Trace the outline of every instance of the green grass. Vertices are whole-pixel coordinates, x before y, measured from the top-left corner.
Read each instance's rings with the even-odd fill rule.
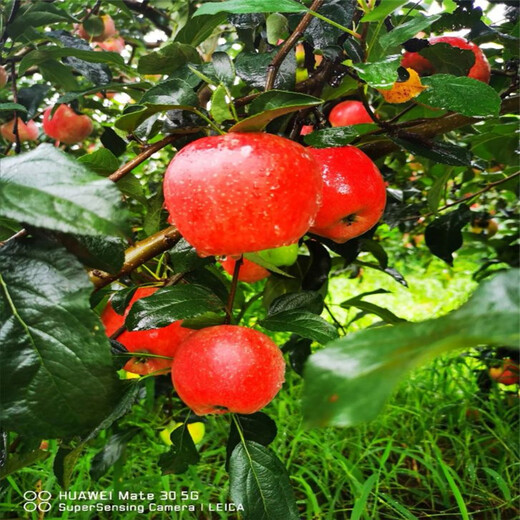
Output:
[[[377,420],[352,428],[306,429],[302,427],[300,397],[302,389],[301,379],[291,372],[281,393],[264,411],[278,423],[278,434],[271,448],[287,467],[303,519],[342,520],[445,519],[506,520],[520,517],[519,498],[520,462],[518,450],[519,418],[518,399],[495,385],[489,394],[480,393],[476,380],[477,359],[462,354],[439,358],[412,373],[399,387]],[[89,474],[91,460],[105,443],[105,434],[91,442],[75,466],[70,491],[119,490],[154,492],[195,492],[199,494],[198,503],[228,502],[228,476],[224,468],[226,439],[231,418],[225,416],[209,417],[206,426],[207,433],[200,446],[201,462],[183,475],[162,476],[156,460],[168,449],[160,441],[158,432],[170,419],[171,400],[164,397],[144,399],[123,421],[121,429],[137,426],[141,431],[128,444],[124,457],[96,482]],[[350,320],[357,311],[340,309],[337,304],[351,296],[383,286],[393,293],[370,297],[369,301],[388,308],[406,319],[417,321],[444,314],[463,303],[475,287],[467,270],[453,271],[433,262],[430,273],[406,272],[410,289],[405,289],[384,274],[367,269],[361,279],[333,278],[330,284],[332,297],[328,302],[341,323]],[[37,482],[56,497],[60,489],[52,470],[52,455],[47,460],[22,469],[0,482],[0,518],[38,518],[24,513],[21,507],[23,492],[36,488]],[[59,513],[55,509],[44,518],[84,519],[143,518],[139,512],[111,513]],[[177,513],[146,513],[148,518],[196,519],[238,518],[234,513]],[[369,325],[375,318],[367,316],[351,325],[349,332]],[[54,453],[58,446],[51,442],[50,451]]]

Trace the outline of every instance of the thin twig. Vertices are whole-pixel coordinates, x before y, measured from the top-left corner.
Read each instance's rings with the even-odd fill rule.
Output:
[[[309,9],[315,13],[308,12],[304,15],[295,29],[276,54],[268,67],[265,91],[271,90],[274,86],[277,73],[282,63],[290,51],[301,37],[315,15],[316,11],[321,8],[321,7],[325,0],[314,0]]]
[[[324,302],[324,306],[331,318],[334,322],[345,335],[346,333],[346,331],[343,325],[340,323],[332,312],[329,306],[325,303]]]
[[[505,183],[519,176],[520,175],[520,171],[517,172],[497,181],[487,184],[483,189],[454,201],[443,206],[438,208],[437,212],[430,212],[423,215],[420,215],[408,217],[401,219],[404,221],[412,220],[425,219],[449,208],[459,204],[463,203],[481,195],[500,185]]]
[[[0,247],[3,246],[9,242],[18,238],[23,238],[21,237],[27,236],[28,232],[26,229],[21,229],[10,237],[3,241],[0,241]]]

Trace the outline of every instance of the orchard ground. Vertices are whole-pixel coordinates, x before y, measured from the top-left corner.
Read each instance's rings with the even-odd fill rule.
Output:
[[[305,429],[301,417],[301,379],[292,372],[288,373],[286,388],[264,411],[278,422],[279,433],[272,446],[286,464],[303,518],[330,520],[355,518],[366,520],[436,518],[517,519],[519,491],[518,456],[519,411],[516,395],[507,393],[508,387],[494,384],[488,394],[479,393],[477,377],[488,377],[477,350],[438,358],[412,373],[399,387],[378,418],[367,424],[352,428]],[[116,496],[121,491],[153,493],[160,503],[161,492],[178,497],[189,491],[198,499],[181,502],[178,498],[163,503],[190,504],[229,504],[228,480],[222,446],[227,440],[230,416],[207,416],[206,433],[199,446],[202,461],[182,475],[163,476],[155,461],[168,450],[159,436],[169,420],[170,398],[164,395],[154,398],[169,381],[165,379],[148,379],[146,386],[146,397],[123,421],[118,431],[134,431],[121,459],[98,480],[90,473],[93,460],[107,442],[104,435],[90,444],[85,455],[79,460],[68,492],[111,492]],[[426,268],[416,258],[428,253],[423,245],[411,255],[401,257],[395,264],[409,283],[409,290],[382,273],[368,269],[356,279],[344,273],[331,278],[328,303],[337,318],[346,324],[358,311],[341,309],[336,304],[352,296],[386,286],[392,293],[369,297],[370,301],[395,310],[396,314],[408,320],[420,321],[445,314],[461,305],[478,285],[471,276],[478,266],[475,256],[460,254],[454,268],[449,268],[441,260],[433,259]],[[58,494],[63,491],[52,473],[52,455],[48,460],[23,469],[8,478],[2,490],[1,511],[23,502],[22,493],[37,483],[53,494],[52,504],[94,504],[95,500],[86,501],[59,499]],[[214,511],[201,516],[189,511],[173,513],[175,519],[214,518],[236,518],[236,513]],[[367,316],[349,326],[349,332],[369,325],[377,319]],[[65,513],[59,518],[87,520],[91,513]],[[248,312],[251,323],[263,312],[260,305]],[[142,518],[141,512],[120,513],[125,520]],[[98,519],[120,518],[116,513],[99,513]],[[172,518],[172,513],[155,513],[157,518]],[[56,441],[50,441],[49,452],[57,452]],[[280,333],[276,339],[282,344],[286,336]],[[131,504],[147,504],[148,500],[136,500]]]

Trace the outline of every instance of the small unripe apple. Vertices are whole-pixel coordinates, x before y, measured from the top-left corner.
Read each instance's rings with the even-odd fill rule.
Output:
[[[231,325],[222,325],[207,328],[197,331],[185,340],[178,349],[172,367],[172,381],[179,396],[198,416],[213,413],[220,414],[230,412],[245,414],[250,414],[258,411],[269,403],[279,391],[284,381],[285,364],[281,351],[271,339],[261,332],[244,327]]]
[[[298,143],[272,134],[251,132],[247,133],[232,133],[198,139],[181,149],[170,163],[165,174],[164,185],[165,206],[170,215],[170,222],[175,225],[183,236],[201,255],[234,256],[295,243],[309,228],[319,207],[322,181],[319,168],[309,151]]]
[[[86,115],[77,114],[74,110],[67,105],[61,104],[51,116],[52,108],[50,107],[45,110],[43,120],[43,130],[48,136],[60,142],[71,145],[79,142],[83,140],[91,134],[93,130],[93,124],[91,119]]]
[[[362,102],[353,100],[347,100],[335,105],[329,114],[329,122],[334,127],[340,127],[374,122],[367,111]]]
[[[154,354],[171,358],[174,356],[181,342],[191,334],[194,330],[182,327],[182,321],[176,321],[163,328],[138,331],[124,331],[115,340],[124,345],[129,352]],[[105,328],[106,335],[110,336],[123,326],[126,317],[135,301],[151,295],[156,291],[158,287],[143,287],[136,290],[123,315],[117,314],[109,301],[101,316],[101,320]],[[171,367],[171,359],[147,357],[137,357],[129,360],[124,367],[126,371],[142,375],[153,373],[160,371],[165,374]]]
[[[322,204],[310,231],[339,243],[345,242],[364,233],[373,227],[380,219],[384,211],[386,200],[386,190],[385,183],[378,169],[368,156],[358,149],[352,146],[332,148],[309,149],[321,166],[324,183],[323,187]]]
[[[33,141],[37,139],[39,134],[39,131],[34,121],[30,120],[25,124],[22,119],[18,118],[17,130],[20,142]],[[16,137],[14,133],[14,127],[15,121],[14,117],[11,121],[7,122],[0,126],[0,134],[7,140],[12,143],[16,142]]]
[[[249,283],[253,283],[266,278],[271,274],[267,269],[245,258],[243,258],[239,273],[238,280]],[[236,263],[236,260],[230,257],[226,257],[225,259],[220,260],[221,265],[227,273],[233,276]]]
[[[125,49],[125,42],[122,37],[118,36],[119,37],[115,37],[104,40],[106,41],[97,42],[95,46],[95,50],[99,50],[101,49],[105,51],[115,52],[121,54]]]
[[[115,36],[117,31],[116,30],[114,20],[108,15],[104,15],[100,17],[103,23],[103,29],[102,33],[96,36],[91,36],[85,29],[83,25],[79,25],[77,28],[77,32],[80,37],[84,39],[93,41],[100,42],[104,41]]]
[[[509,385],[516,384],[520,383],[520,377],[519,366],[512,359],[508,358],[503,360],[501,366],[497,367],[493,367],[489,369],[489,374],[491,378],[497,382],[505,385]]]
[[[205,427],[204,423],[200,421],[195,422],[189,423],[188,422],[187,429],[194,443],[195,444],[199,444],[202,440],[204,436],[205,432]],[[172,442],[170,436],[173,431],[178,428],[184,423],[172,421],[159,433],[159,435],[164,444],[171,446]]]
[[[7,83],[8,76],[7,72],[3,66],[0,66],[0,88],[3,88]]]
[[[298,251],[299,247],[297,243],[286,246],[283,246],[278,248],[268,249],[263,251],[259,251],[258,254],[260,256],[266,261],[275,266],[288,266],[292,265],[296,262],[298,255]]]
[[[486,57],[480,48],[473,43],[468,41],[461,37],[448,36],[431,37],[428,41],[431,46],[440,43],[446,43],[454,47],[466,50],[471,50],[475,56],[475,62],[469,71],[467,76],[489,84],[490,76],[490,66]],[[435,67],[430,61],[416,52],[406,52],[401,63],[404,68],[412,68],[422,75],[427,75],[435,73]]]

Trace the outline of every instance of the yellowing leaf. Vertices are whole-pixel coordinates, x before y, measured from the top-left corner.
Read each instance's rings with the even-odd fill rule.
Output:
[[[407,68],[409,74],[409,78],[403,82],[395,82],[391,89],[387,90],[379,90],[379,91],[387,102],[397,104],[404,103],[417,96],[428,87],[423,85],[417,72],[413,69]]]

